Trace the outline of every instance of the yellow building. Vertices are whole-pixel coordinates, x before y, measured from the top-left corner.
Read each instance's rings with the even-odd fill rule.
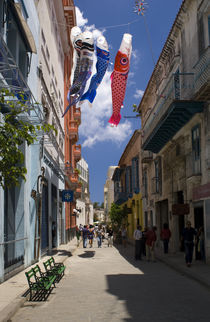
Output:
[[[140,159],[140,138],[141,133],[140,130],[136,130],[127,145],[119,161],[118,166],[115,170],[112,178],[114,182],[114,202],[122,207],[122,208],[127,215],[127,220],[128,238],[132,241],[135,228],[136,230],[137,225],[141,225],[143,228],[142,198],[140,190],[140,179],[139,174],[141,173],[140,168],[141,164]]]

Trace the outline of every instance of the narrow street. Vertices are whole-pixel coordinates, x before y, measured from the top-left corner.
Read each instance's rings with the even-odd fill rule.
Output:
[[[210,291],[196,282],[182,275],[171,269],[161,262],[152,263],[145,260],[137,262],[133,260],[133,248],[130,246],[124,250],[120,244],[118,249],[114,247],[108,248],[106,242],[103,243],[103,247],[98,249],[94,241],[94,247],[85,249],[79,248],[74,255],[64,262],[67,267],[65,276],[53,291],[46,302],[37,303],[35,302],[26,302],[23,306],[10,321],[14,322],[23,321],[69,321],[73,322],[84,321],[90,322],[91,321],[136,321],[173,322],[178,321],[182,322],[186,321],[191,322],[210,322],[210,316],[209,310],[210,302]]]

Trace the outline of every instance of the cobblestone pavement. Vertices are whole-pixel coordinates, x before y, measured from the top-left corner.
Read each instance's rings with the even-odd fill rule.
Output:
[[[64,262],[67,267],[65,276],[51,294],[46,302],[37,303],[33,302],[26,302],[23,306],[9,322],[32,321],[65,321],[76,322],[80,321],[91,322],[111,321],[115,322],[122,321],[181,322],[210,322],[210,291],[198,283],[176,272],[161,262],[152,263],[145,260],[139,261],[133,261],[133,248],[129,246],[125,249],[120,245],[118,249],[114,247],[108,248],[105,241],[102,248],[97,248],[94,241],[94,247],[85,249],[79,248],[72,257],[69,258]]]

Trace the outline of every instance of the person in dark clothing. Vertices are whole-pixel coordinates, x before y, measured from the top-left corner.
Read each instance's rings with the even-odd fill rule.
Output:
[[[185,251],[185,258],[186,264],[189,268],[191,266],[192,262],[193,253],[194,243],[194,237],[196,236],[196,232],[194,228],[191,227],[191,223],[192,222],[188,221],[186,226],[183,231],[182,236],[184,241]]]
[[[163,226],[163,230],[162,228],[161,233],[160,235],[161,239],[163,242],[164,249],[164,253],[167,254],[168,252],[168,246],[171,235],[171,232],[169,228],[167,223],[166,222]]]

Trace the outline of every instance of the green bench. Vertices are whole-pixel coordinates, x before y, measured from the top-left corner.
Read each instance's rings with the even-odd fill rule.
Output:
[[[55,261],[53,257],[51,257],[51,258],[44,262],[43,263],[45,270],[47,274],[52,274],[56,275],[56,282],[59,282],[64,275],[65,267],[63,264],[64,263],[55,263]]]
[[[33,268],[31,269],[27,272],[25,272],[26,277],[28,282],[30,294],[30,301],[34,300],[35,301],[39,301],[46,300],[47,298],[50,294],[54,286],[55,281],[57,276],[55,275],[36,276],[38,271],[37,268],[38,264],[33,270]]]

